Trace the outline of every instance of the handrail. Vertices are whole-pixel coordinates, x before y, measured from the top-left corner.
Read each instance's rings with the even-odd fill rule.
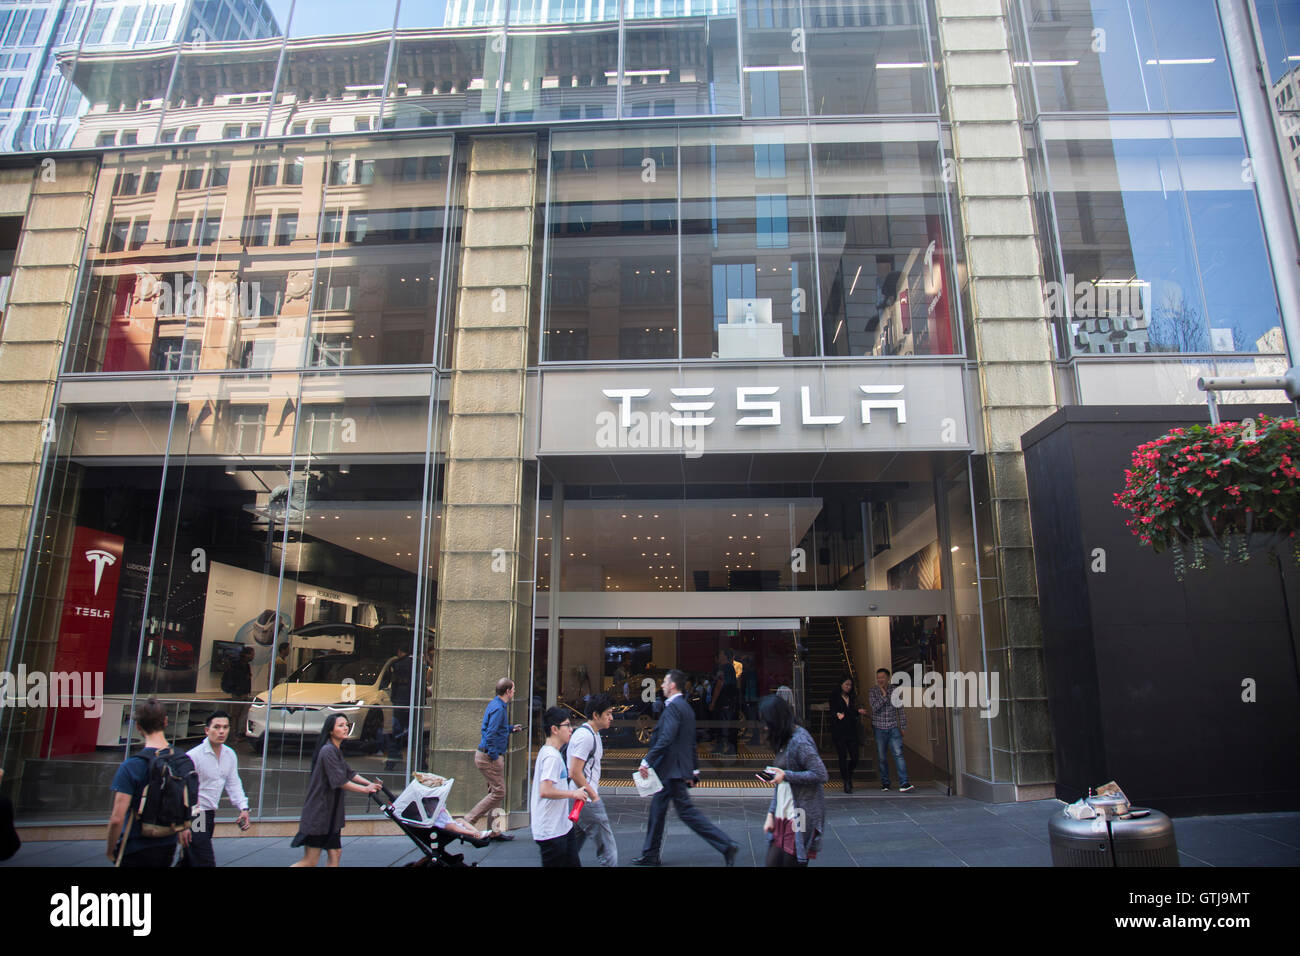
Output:
[[[838,616],[834,618],[841,643],[845,661],[848,668],[849,676],[853,681],[855,692],[857,689],[857,682],[851,656],[848,649],[846,640],[843,629]]]

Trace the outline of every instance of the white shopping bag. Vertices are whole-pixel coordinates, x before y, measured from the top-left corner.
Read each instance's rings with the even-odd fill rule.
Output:
[[[639,770],[633,774],[633,780],[640,797],[649,799],[664,788],[654,768],[648,768],[648,776],[643,778]]]

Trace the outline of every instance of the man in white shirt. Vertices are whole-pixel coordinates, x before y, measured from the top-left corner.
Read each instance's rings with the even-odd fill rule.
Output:
[[[241,830],[249,829],[248,803],[237,770],[237,758],[232,748],[225,745],[231,726],[230,716],[225,711],[215,711],[205,721],[205,740],[187,752],[199,776],[199,814],[191,831],[181,833],[181,842],[185,849],[185,859],[192,867],[216,867],[212,841],[212,835],[216,813],[223,788],[233,805],[239,810],[238,824]]]
[[[603,744],[599,734],[611,725],[613,718],[613,701],[607,694],[601,693],[590,698],[587,705],[588,721],[572,733],[568,746],[568,764],[570,777],[577,786],[586,792],[587,798],[576,826],[575,838],[579,852],[587,836],[595,836],[598,862],[601,866],[616,867],[618,862],[617,847],[604,802],[600,799],[597,788],[600,779]]]

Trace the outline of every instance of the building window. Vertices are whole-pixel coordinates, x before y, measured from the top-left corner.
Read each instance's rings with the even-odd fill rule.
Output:
[[[131,223],[127,220],[118,220],[111,223],[106,240],[106,251],[110,253],[125,251]]]
[[[179,142],[196,142],[199,130],[199,126],[188,126],[181,130]]]
[[[162,130],[161,139],[161,143],[175,143],[177,136],[177,128],[166,128]]]
[[[229,166],[223,165],[215,165],[211,168],[208,182],[210,188],[219,188],[224,187],[228,184],[229,176]]]
[[[245,221],[245,225],[243,241],[246,246],[255,247],[269,246],[272,223],[272,216],[268,214],[249,217]]]
[[[205,247],[215,245],[219,241],[220,225],[220,220],[217,218],[204,221],[201,230],[199,240],[199,245]]]
[[[119,172],[114,183],[113,196],[135,196],[139,190],[140,175],[136,173]]]
[[[352,351],[351,336],[346,334],[324,334],[313,339],[313,357],[310,364],[314,367],[325,368],[341,368],[347,366],[349,357]]]
[[[203,181],[204,171],[202,167],[188,168],[183,172],[179,188],[182,190],[194,190],[201,189]]]
[[[122,9],[113,37],[113,43],[118,44],[123,44],[129,41],[140,11],[139,6],[133,6]]]
[[[97,134],[95,141],[95,147],[110,147],[116,144],[116,132],[108,131]]]
[[[233,431],[234,446],[231,453],[242,455],[255,455],[260,454],[266,426],[267,405],[259,406],[243,406],[236,409]]]
[[[303,162],[300,160],[289,160],[285,162],[284,173],[284,185],[301,185],[303,181]]]
[[[322,243],[337,243],[341,241],[343,236],[344,213],[340,210],[327,211],[324,216],[321,239]]]
[[[298,227],[298,215],[291,213],[281,213],[277,224],[276,241],[276,246],[286,246],[291,244],[297,235]]]
[[[197,369],[201,345],[200,340],[169,337],[159,341],[156,345],[152,359],[152,366],[154,371],[193,371]]]
[[[141,194],[153,194],[157,192],[161,178],[161,171],[147,171],[144,175],[141,190]]]
[[[243,127],[239,124],[227,124],[223,127],[222,136],[222,140],[232,140],[240,138]]]
[[[138,221],[133,225],[129,247],[129,251],[136,251],[142,248],[147,237],[147,221]]]
[[[189,245],[194,222],[189,219],[172,219],[169,225],[166,243],[167,248],[175,248],[184,247]]]

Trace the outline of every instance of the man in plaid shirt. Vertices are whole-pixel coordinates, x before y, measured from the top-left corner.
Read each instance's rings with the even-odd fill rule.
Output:
[[[898,772],[901,793],[914,789],[910,783],[903,755],[903,733],[907,726],[907,715],[903,709],[894,706],[890,698],[890,683],[891,671],[882,667],[876,673],[876,686],[869,691],[869,700],[881,778],[881,790],[890,791],[888,754],[892,753]]]

